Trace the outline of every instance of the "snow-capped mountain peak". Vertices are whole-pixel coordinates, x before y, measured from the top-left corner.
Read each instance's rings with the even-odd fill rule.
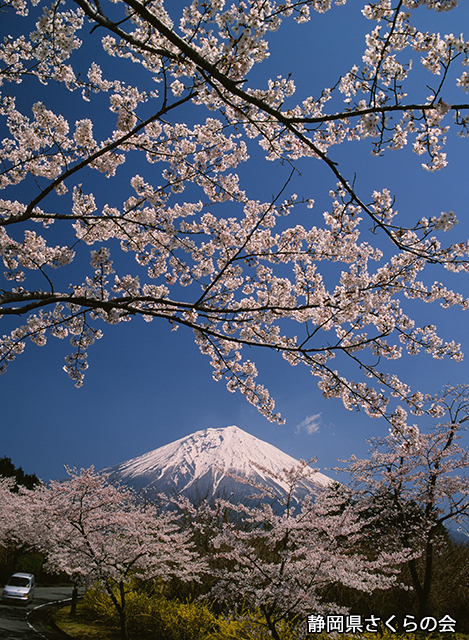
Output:
[[[153,489],[171,494],[182,493],[189,496],[210,497],[217,495],[234,495],[239,499],[253,493],[252,487],[241,482],[236,482],[232,476],[240,477],[250,482],[265,485],[279,495],[283,494],[288,488],[286,484],[271,477],[297,465],[299,461],[270,444],[250,435],[235,425],[222,428],[210,428],[196,432],[145,454],[104,470],[110,474],[111,480],[125,483],[137,489]],[[329,486],[333,480],[318,472],[314,472],[311,479],[314,484],[320,486]]]

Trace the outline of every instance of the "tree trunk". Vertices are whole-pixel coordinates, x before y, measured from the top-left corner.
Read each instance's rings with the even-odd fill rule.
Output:
[[[120,598],[121,602],[120,603],[121,605],[119,609],[119,613],[121,629],[121,640],[128,640],[127,629],[127,624],[125,604],[125,594],[124,583],[121,581],[119,584]]]
[[[76,614],[77,603],[78,597],[78,589],[77,585],[74,585],[73,588],[72,595],[70,612],[70,616],[74,617]]]
[[[126,614],[124,609],[120,609],[119,611],[119,615],[121,632],[121,640],[128,640]]]
[[[418,614],[421,619],[428,614],[428,607],[433,575],[433,545],[432,541],[427,541],[425,552],[423,557],[424,563],[424,574],[423,579],[419,578],[417,567],[417,563],[415,559],[410,560],[408,564],[410,571],[414,588],[418,598]]]
[[[275,623],[272,619],[271,612],[269,612],[265,606],[262,606],[261,609],[263,613],[267,623],[267,625],[272,636],[273,640],[281,640],[278,634]]]
[[[433,548],[432,533],[430,533],[429,539],[427,542],[425,553],[425,569],[422,592],[419,595],[419,617],[422,618],[428,615],[428,607],[430,596],[430,592],[432,584],[433,570]]]
[[[14,547],[11,561],[10,570],[10,574],[14,574],[16,571],[17,564],[19,559],[22,554],[22,549],[20,549],[16,547]]]
[[[119,587],[120,603],[113,592],[112,588],[106,580],[105,586],[108,593],[114,606],[118,613],[119,617],[121,633],[121,640],[128,640],[127,629],[127,625],[125,603],[125,591],[124,584],[122,581],[119,583]]]

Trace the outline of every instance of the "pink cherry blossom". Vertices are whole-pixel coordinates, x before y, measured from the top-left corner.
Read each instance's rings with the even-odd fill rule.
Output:
[[[445,282],[428,283],[427,266],[437,264],[454,274],[468,272],[468,242],[446,244],[442,233],[455,225],[458,213],[434,211],[410,221],[402,216],[387,185],[363,192],[334,159],[334,147],[362,140],[378,156],[411,147],[428,173],[444,169],[449,160],[445,145],[452,132],[465,137],[469,127],[466,70],[469,60],[469,43],[463,35],[423,32],[414,24],[413,11],[422,6],[440,12],[456,9],[455,0],[408,0],[395,6],[383,0],[359,8],[371,25],[361,60],[354,60],[334,86],[324,88],[319,96],[298,95],[297,79],[279,75],[256,87],[247,74],[269,56],[269,35],[291,19],[300,30],[315,16],[345,2],[328,0],[261,1],[188,3],[177,25],[161,1],[143,4],[137,0],[98,4],[85,0],[52,4],[6,0],[4,10],[18,13],[16,27],[0,46],[0,84],[9,89],[0,97],[1,145],[0,253],[4,266],[4,283],[0,292],[0,314],[9,321],[20,319],[0,340],[0,373],[23,351],[28,340],[44,346],[48,336],[71,338],[73,352],[66,357],[65,371],[80,387],[86,370],[88,347],[102,335],[102,324],[126,323],[138,315],[192,330],[199,349],[210,359],[215,380],[225,380],[230,391],[239,391],[270,420],[281,420],[254,364],[245,354],[250,346],[275,350],[290,364],[307,366],[325,397],[340,397],[347,409],[363,408],[370,416],[391,416],[390,398],[397,398],[412,411],[421,411],[416,392],[392,372],[392,360],[426,351],[434,358],[463,359],[459,340],[444,341],[433,322],[420,327],[412,316],[412,301],[468,308],[467,298]],[[318,198],[309,184],[298,197],[289,186],[299,162],[322,163],[335,181],[328,209],[311,218],[304,215]],[[290,166],[293,173],[274,189],[271,200],[260,201],[247,192],[241,169],[258,161],[258,144],[266,160]],[[53,93],[59,87],[73,101],[82,100],[93,109],[78,120],[53,102],[32,101],[28,111],[15,100],[15,86],[33,78]],[[410,90],[415,66],[432,75],[432,93]],[[115,75],[96,60],[85,66],[79,50],[99,45]],[[355,366],[356,374],[345,375],[344,361]]]

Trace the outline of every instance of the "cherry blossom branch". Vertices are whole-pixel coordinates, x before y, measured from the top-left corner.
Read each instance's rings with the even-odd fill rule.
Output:
[[[360,207],[373,221],[377,227],[381,228],[394,244],[403,251],[407,251],[428,259],[428,255],[422,254],[403,243],[381,222],[358,196],[337,168],[336,164],[309,139],[296,128],[292,126],[292,121],[278,110],[271,107],[264,101],[243,90],[240,86],[241,82],[235,82],[218,70],[217,66],[210,63],[166,25],[154,14],[136,0],[126,0],[127,4],[141,17],[154,27],[186,56],[199,68],[207,72],[206,79],[212,86],[216,86],[213,80],[217,81],[231,93],[241,98],[246,102],[253,105],[274,118],[275,121],[281,123],[322,160],[323,160],[334,174],[340,183]],[[87,13],[87,7],[83,0],[79,1],[83,3],[82,9]],[[87,14],[92,18],[92,12]]]
[[[164,115],[170,111],[191,100],[193,96],[190,92],[189,94],[169,105],[165,106],[159,111],[151,116],[117,139],[107,144],[67,170],[62,173],[43,189],[40,194],[29,203],[23,214],[6,218],[0,217],[0,226],[6,226],[26,221],[35,215],[34,210],[39,204],[44,199],[67,179],[106,154],[116,150],[150,124],[160,119]]]

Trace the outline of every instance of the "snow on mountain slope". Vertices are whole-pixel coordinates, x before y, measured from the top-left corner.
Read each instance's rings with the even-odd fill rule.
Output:
[[[224,428],[211,428],[199,431],[143,455],[104,470],[111,475],[109,479],[127,484],[138,490],[144,488],[165,492],[170,494],[181,493],[190,497],[206,498],[216,495],[233,496],[239,500],[253,494],[253,487],[237,481],[227,474],[235,475],[271,488],[277,496],[284,495],[287,488],[285,484],[277,481],[259,467],[264,467],[274,474],[297,465],[298,461],[272,445],[257,438],[234,426],[229,426]],[[333,480],[316,471],[312,476],[313,484],[320,486],[328,486]],[[310,483],[303,483],[303,487],[299,489],[298,496],[312,489]]]

